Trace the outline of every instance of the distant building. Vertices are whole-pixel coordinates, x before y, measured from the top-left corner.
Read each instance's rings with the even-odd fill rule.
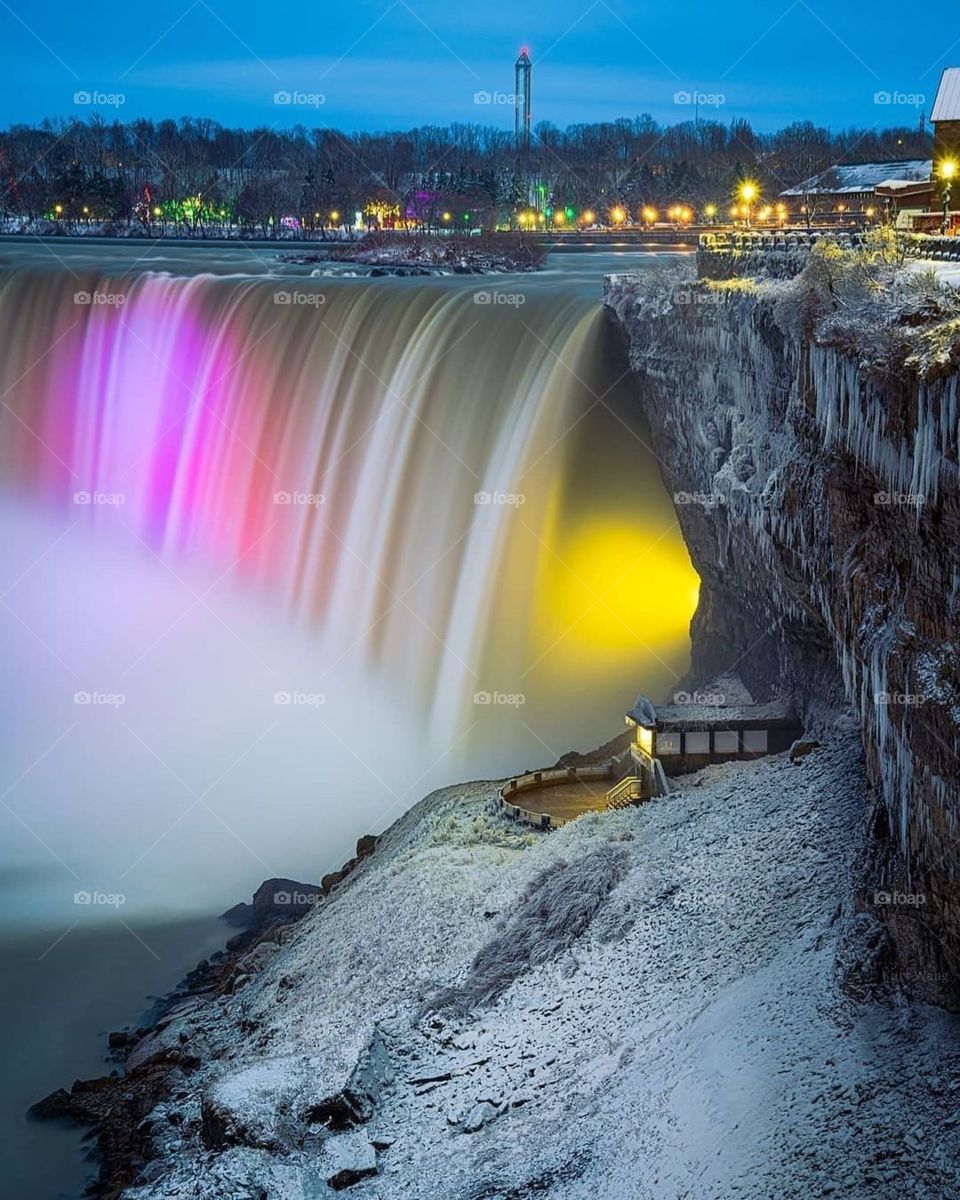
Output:
[[[946,158],[960,159],[960,67],[950,67],[943,71],[936,96],[931,116],[931,120],[934,127],[934,161],[939,162]]]
[[[515,65],[515,88],[514,92],[515,110],[515,134],[517,150],[529,150],[531,130],[531,89],[532,65],[527,48],[523,47]]]
[[[933,165],[932,160],[906,160],[836,165],[781,193],[781,198],[796,213],[807,209],[811,215],[825,215],[831,213],[862,215],[868,210],[889,203],[899,187],[906,185],[919,185],[929,191]]]

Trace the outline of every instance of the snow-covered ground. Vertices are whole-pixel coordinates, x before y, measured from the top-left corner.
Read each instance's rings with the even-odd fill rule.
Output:
[[[926,272],[932,269],[941,281],[953,287],[960,287],[960,262],[956,262],[922,259],[911,259],[906,265],[906,269],[912,273],[919,273]]]
[[[866,787],[855,726],[841,717],[818,749],[794,765],[784,756],[712,767],[682,780],[680,790],[638,809],[586,815],[552,835],[525,833],[493,812],[494,783],[448,788],[424,800],[385,834],[376,851],[317,911],[286,931],[284,944],[254,948],[232,995],[189,1010],[134,1053],[133,1063],[169,1046],[203,1061],[199,1068],[174,1078],[173,1096],[148,1118],[158,1158],[128,1200],[197,1197],[317,1200],[346,1185],[358,1200],[452,1200],[546,1196],[562,1200],[713,1200],[817,1197],[955,1197],[960,1050],[950,1018],[938,1011],[855,1003],[837,986],[836,957],[853,913],[848,881]]]

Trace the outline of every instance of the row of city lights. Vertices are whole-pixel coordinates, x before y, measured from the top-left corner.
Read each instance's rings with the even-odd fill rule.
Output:
[[[761,222],[786,219],[789,211],[784,203],[759,205],[760,186],[752,180],[743,180],[736,191],[737,202],[727,212],[732,220],[743,219],[749,222],[756,206],[756,219]],[[545,225],[549,220],[556,228],[571,225],[594,226],[598,219],[597,213],[588,208],[578,215],[573,208],[553,209],[547,207],[544,212],[528,211],[520,212],[516,219],[521,229]],[[941,161],[936,172],[945,185],[945,199],[949,200],[950,186],[959,169],[956,160],[948,158]],[[692,223],[695,211],[687,205],[675,204],[665,211],[665,219],[676,224]],[[624,206],[617,204],[608,211],[609,223],[615,227],[629,222],[630,214]],[[651,226],[661,220],[658,209],[648,205],[640,210],[640,221]],[[201,207],[200,196],[177,204],[190,216]],[[717,204],[706,204],[703,209],[703,216],[707,222],[716,222],[719,212]],[[341,213],[332,210],[326,219],[335,226],[341,219]],[[150,210],[154,218],[164,217],[164,209],[156,205]],[[53,210],[58,219],[64,215],[64,206],[56,203]],[[453,220],[452,212],[444,211],[441,215],[442,222],[449,223]],[[875,207],[869,206],[862,210],[869,219],[875,215]],[[834,211],[841,214],[848,211],[848,206],[839,203]],[[90,207],[82,206],[83,217],[92,217]],[[325,217],[318,211],[313,213],[314,221],[319,222]],[[799,211],[806,215],[808,206],[802,205]],[[226,217],[226,209],[221,209],[217,216]],[[469,221],[470,214],[466,213],[463,220]]]

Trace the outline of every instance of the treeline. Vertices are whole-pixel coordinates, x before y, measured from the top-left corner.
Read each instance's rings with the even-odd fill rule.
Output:
[[[0,134],[0,215],[29,219],[92,220],[129,223],[176,220],[195,225],[215,221],[263,228],[298,223],[313,227],[352,222],[356,212],[367,212],[371,222],[389,223],[399,217],[428,229],[445,221],[492,227],[538,199],[541,208],[605,211],[618,204],[634,213],[643,206],[726,204],[742,178],[754,178],[769,198],[836,163],[930,157],[931,137],[915,128],[834,132],[803,121],[769,134],[755,132],[747,121],[701,121],[662,126],[648,116],[560,129],[547,122],[536,126],[531,150],[519,156],[511,133],[478,125],[458,124],[379,134],[347,134],[326,128],[230,129],[206,119],[107,121],[95,113],[87,121],[46,121],[38,126],[15,125]]]

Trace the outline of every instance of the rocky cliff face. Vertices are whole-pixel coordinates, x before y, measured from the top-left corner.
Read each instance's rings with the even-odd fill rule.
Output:
[[[859,928],[870,930],[877,973],[920,998],[960,1008],[960,737],[957,624],[960,613],[960,500],[958,496],[958,391],[955,302],[931,282],[907,282],[887,304],[872,284],[861,329],[844,313],[850,299],[828,273],[819,280],[788,283],[665,281],[654,287],[637,276],[610,277],[605,301],[624,333],[656,450],[696,567],[702,578],[701,604],[693,624],[695,683],[736,668],[757,696],[786,690],[808,711],[813,700],[843,692],[858,714],[875,799],[868,800],[864,854],[855,883]]]

